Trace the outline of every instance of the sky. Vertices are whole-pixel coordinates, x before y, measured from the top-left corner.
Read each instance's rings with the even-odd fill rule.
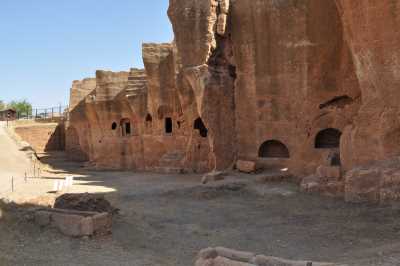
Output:
[[[173,38],[172,28],[167,16],[168,0],[13,0],[0,0],[0,100],[7,101],[25,99],[31,102],[34,108],[44,108],[68,104],[70,88],[72,81],[94,76],[97,69],[117,71],[125,71],[132,67],[143,67],[141,52],[141,45],[145,42],[171,42]]]

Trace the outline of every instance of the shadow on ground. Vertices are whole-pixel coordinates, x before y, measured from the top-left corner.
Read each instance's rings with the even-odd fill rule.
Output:
[[[109,188],[111,192],[105,193],[106,198],[121,211],[114,221],[112,236],[90,240],[74,239],[65,237],[56,232],[39,228],[23,219],[15,221],[6,217],[2,221],[0,229],[2,237],[0,249],[5,251],[0,257],[0,265],[18,265],[28,264],[43,265],[130,265],[191,266],[199,249],[210,246],[221,246],[291,259],[298,259],[347,263],[351,265],[399,265],[400,207],[395,205],[382,206],[362,204],[348,204],[341,200],[300,193],[296,185],[288,183],[257,183],[252,176],[234,174],[226,180],[204,186],[200,184],[200,175],[167,175],[144,173],[116,172],[97,172],[78,167],[73,170],[68,167],[62,168],[62,163],[59,170],[77,175],[76,179],[89,188]],[[50,255],[42,250],[51,250]],[[33,206],[20,206],[25,209]]]

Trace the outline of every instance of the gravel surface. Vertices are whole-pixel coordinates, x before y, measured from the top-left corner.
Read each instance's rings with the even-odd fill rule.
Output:
[[[49,154],[45,161],[54,167],[43,174],[43,178],[31,180],[18,187],[14,193],[8,192],[2,195],[5,199],[0,205],[0,265],[106,265],[163,266],[191,266],[198,251],[208,246],[220,246],[290,259],[339,262],[363,266],[400,265],[400,207],[396,205],[381,206],[345,203],[341,200],[300,193],[296,185],[288,183],[257,183],[255,176],[233,173],[226,180],[204,185],[200,185],[201,175],[167,175],[144,173],[93,171],[65,161],[61,155],[53,156]],[[114,218],[113,235],[88,239],[76,239],[67,237],[52,229],[40,228],[32,223],[29,210],[39,204],[51,204],[58,195],[68,193],[101,193],[121,212]],[[0,126],[0,149],[8,151],[0,154],[0,183],[3,188],[10,172],[20,173],[18,166],[25,157]],[[71,175],[75,176],[75,185],[60,193],[51,193],[53,182]],[[16,201],[19,205],[9,204],[10,199]]]
[[[145,173],[103,172],[85,172],[79,178],[83,185],[77,185],[77,190],[81,190],[86,186],[95,192],[96,186],[100,188],[109,187],[111,192],[104,194],[121,213],[114,219],[113,236],[90,239],[74,239],[63,236],[53,230],[39,228],[26,220],[23,215],[15,215],[16,211],[11,211],[9,218],[4,218],[0,228],[2,238],[0,242],[0,265],[131,265],[188,266],[192,265],[197,252],[201,249],[210,246],[221,246],[291,259],[303,259],[319,261],[342,262],[352,265],[399,265],[400,208],[396,206],[380,206],[347,204],[340,200],[299,193],[296,185],[285,183],[258,184],[248,176],[233,176],[226,181],[219,182],[205,186],[199,184],[200,176],[169,176]]]

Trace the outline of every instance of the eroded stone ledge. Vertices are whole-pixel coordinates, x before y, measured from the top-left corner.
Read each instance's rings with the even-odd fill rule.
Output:
[[[218,247],[214,248],[208,248],[204,249],[199,252],[195,266],[211,266],[209,265],[218,266],[346,266],[341,264],[321,262],[303,261],[288,260],[286,259],[269,256],[259,255],[249,252],[238,251],[222,247]]]

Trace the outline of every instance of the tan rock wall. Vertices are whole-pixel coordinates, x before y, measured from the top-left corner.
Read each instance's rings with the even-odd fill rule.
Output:
[[[259,148],[263,142],[272,139],[279,140],[288,147],[291,155],[287,163],[296,172],[313,172],[325,155],[323,151],[314,149],[314,138],[321,129],[332,127],[341,130],[350,122],[358,108],[356,102],[342,108],[331,106],[320,108],[321,104],[325,103],[338,96],[346,95],[353,99],[358,99],[360,93],[349,49],[343,39],[340,18],[333,1],[267,1],[257,0],[252,2],[237,0],[231,7],[232,24],[241,26],[232,26],[232,36],[237,74],[236,87],[236,121],[238,137],[238,158],[257,161]]]
[[[96,85],[96,79],[92,78],[88,78],[81,81],[77,81],[79,80],[74,81],[71,89],[70,94],[69,108],[72,110],[76,108],[78,104],[82,101],[95,89]]]
[[[89,159],[90,139],[89,137],[90,133],[90,122],[86,114],[86,102],[95,99],[96,79],[92,78],[90,79],[86,79],[82,81],[74,81],[72,85],[70,96],[69,117],[66,126],[65,133],[66,131],[65,148],[70,159],[77,161],[85,161]]]
[[[117,73],[98,70],[96,78],[74,83],[71,93],[71,113],[67,131],[67,150],[79,157],[88,159],[100,167],[139,169],[155,169],[164,168],[203,171],[230,169],[237,160],[258,163],[253,167],[286,168],[301,179],[305,176],[315,174],[308,179],[315,180],[317,168],[335,166],[334,184],[342,194],[344,183],[348,192],[356,182],[344,182],[345,172],[372,162],[384,160],[400,155],[400,125],[398,104],[400,79],[399,31],[400,5],[396,1],[296,0],[271,1],[267,0],[170,0],[169,15],[175,35],[173,44],[143,44],[144,70],[135,69]],[[325,129],[333,129],[326,137],[329,146],[335,131],[341,133],[339,147],[318,147],[317,140]],[[126,119],[130,120],[131,136],[123,136]],[[265,147],[274,150],[269,155]]]
[[[143,44],[143,51],[144,62],[146,67],[145,71],[136,69],[126,72],[115,73],[111,72],[98,71],[96,77],[95,88],[88,86],[93,90],[70,111],[69,121],[67,129],[67,149],[71,157],[77,160],[88,160],[100,168],[125,169],[180,171],[186,169],[203,172],[209,170],[209,146],[207,138],[200,137],[198,131],[194,129],[194,121],[198,116],[188,111],[184,113],[176,84],[174,47],[170,44]],[[171,120],[172,133],[166,132],[167,119]],[[75,82],[72,92],[82,89],[82,84]],[[127,120],[129,122],[130,134],[125,134]]]
[[[347,135],[346,144],[352,149],[346,164],[347,168],[368,163],[377,160],[400,155],[400,127],[398,101],[400,95],[398,88],[400,84],[400,53],[399,48],[400,34],[396,27],[400,21],[400,2],[387,0],[377,1],[357,1],[336,0],[337,5],[342,15],[346,40],[351,49],[355,64],[357,76],[362,92],[362,106]]]
[[[24,141],[28,143],[32,146],[36,152],[59,151],[64,150],[65,145],[64,140],[65,140],[64,129],[64,125],[56,123],[48,123],[44,124],[36,123],[35,124],[23,126],[18,126],[14,128],[15,133]]]

